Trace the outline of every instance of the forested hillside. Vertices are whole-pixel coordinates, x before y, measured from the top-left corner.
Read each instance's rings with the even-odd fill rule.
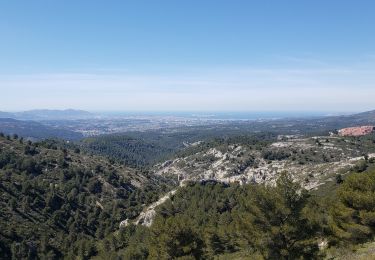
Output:
[[[153,166],[155,163],[172,158],[190,154],[198,149],[209,146],[211,147],[226,142],[243,142],[247,144],[253,144],[257,143],[261,145],[272,140],[276,140],[277,135],[270,133],[252,133],[242,129],[213,129],[209,128],[205,129],[187,128],[185,129],[176,129],[168,131],[158,131],[132,132],[121,134],[105,135],[83,139],[79,144],[88,152],[103,155],[122,163],[141,168]],[[198,145],[203,141],[208,141],[199,146]]]
[[[178,144],[165,140],[168,138],[159,138],[162,140],[145,138],[142,136],[134,136],[125,134],[123,135],[106,135],[98,137],[87,138],[82,141],[83,148],[90,152],[108,157],[119,162],[133,167],[142,168],[151,165],[158,160],[167,158],[167,156],[173,154],[176,150],[182,146],[182,142]]]
[[[346,253],[355,254],[358,245],[372,241],[375,233],[375,194],[374,135],[359,137],[328,137],[278,136],[272,133],[262,133],[208,139],[193,144],[189,135],[182,137],[180,132],[156,139],[154,146],[150,145],[151,139],[124,135],[101,137],[92,141],[97,145],[99,139],[108,150],[98,151],[113,159],[92,155],[93,151],[81,143],[70,143],[60,140],[46,140],[34,143],[17,136],[0,135],[0,254],[3,259],[52,259],[56,258],[79,259],[102,258],[115,259],[247,259],[319,259],[325,257],[344,258]],[[143,210],[173,188],[178,191],[156,208],[156,215],[150,227],[132,225]],[[214,180],[207,173],[227,172],[231,177],[242,176],[246,169],[263,172],[262,182],[230,182]],[[151,168],[128,161],[132,168],[116,162],[124,162],[121,156],[125,154],[134,156],[134,162],[146,157],[144,165],[148,165],[165,151],[170,160]],[[173,185],[174,177],[159,171],[159,166],[163,170],[167,168],[179,174],[182,169],[187,176],[180,189]],[[182,144],[185,148],[176,152],[168,147],[177,147],[181,140],[191,140]],[[121,155],[117,161],[110,153],[115,146]],[[316,180],[320,182],[311,191],[304,189]],[[277,172],[275,165],[281,165]],[[118,225],[126,219],[123,226]]]
[[[158,208],[158,214],[151,228],[140,226],[129,226],[106,238],[99,246],[99,257],[118,258],[125,259],[214,259],[320,259],[326,257],[333,259],[348,259],[344,254],[353,249],[353,257],[357,246],[373,239],[375,234],[375,171],[371,170],[364,173],[353,173],[343,181],[338,181],[334,189],[322,196],[315,196],[303,189],[286,174],[282,175],[275,186],[253,185],[229,185],[213,182],[192,183],[178,192],[169,200]]]
[[[78,148],[71,150],[60,147],[58,143],[51,142],[35,143],[27,142],[17,136],[6,136],[0,135],[0,259],[51,259],[78,256],[85,259],[97,253],[96,241],[117,230],[121,220],[137,216],[142,209],[144,204],[149,204],[158,198],[160,192],[168,189],[166,180],[120,165],[111,163],[105,158],[83,154]]]

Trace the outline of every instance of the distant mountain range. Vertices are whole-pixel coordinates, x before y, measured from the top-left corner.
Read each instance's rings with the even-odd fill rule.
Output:
[[[92,118],[96,115],[83,110],[76,110],[72,109],[60,110],[39,109],[37,110],[33,110],[18,112],[0,112],[0,118],[11,118],[21,120],[37,120],[35,121],[44,120],[64,120],[83,119]]]

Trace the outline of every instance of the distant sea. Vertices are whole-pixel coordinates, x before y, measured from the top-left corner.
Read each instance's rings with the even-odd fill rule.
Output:
[[[184,112],[178,111],[174,112],[170,111],[109,111],[107,112],[97,112],[100,114],[105,116],[128,117],[178,117],[194,119],[231,120],[256,120],[267,119],[296,118],[306,118],[321,117],[331,115],[333,114],[329,112],[310,112],[302,111],[304,112],[292,111],[269,111],[261,112],[263,111],[239,112],[212,112],[182,111]]]

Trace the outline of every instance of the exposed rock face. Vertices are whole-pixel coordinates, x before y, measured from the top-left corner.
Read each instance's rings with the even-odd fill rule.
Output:
[[[361,136],[366,135],[372,133],[375,129],[375,127],[373,126],[361,126],[359,127],[355,127],[345,128],[338,131],[340,136]]]
[[[155,165],[153,169],[155,174],[176,179],[181,183],[192,181],[212,180],[225,183],[236,183],[243,184],[252,183],[274,185],[280,174],[286,171],[292,175],[295,180],[308,190],[314,190],[324,183],[334,181],[336,175],[346,173],[360,161],[364,159],[363,154],[366,153],[370,159],[372,155],[367,151],[358,148],[356,144],[349,142],[345,142],[346,138],[336,136],[329,136],[301,137],[281,138],[286,140],[279,140],[265,147],[261,150],[255,148],[241,143],[226,145],[221,145],[211,148],[203,148],[186,156],[177,158],[167,163],[160,163]],[[264,157],[268,150],[276,156],[281,155],[281,158],[273,158]]]
[[[162,204],[177,192],[177,188],[167,193],[163,196],[160,199],[149,206],[143,211],[133,223],[133,224],[137,225],[141,225],[149,227],[151,226],[156,215],[156,207]],[[131,222],[128,218],[120,223],[120,228],[128,226]]]
[[[127,219],[125,220],[120,222],[119,228],[120,227],[121,228],[125,227],[129,225],[129,219]]]

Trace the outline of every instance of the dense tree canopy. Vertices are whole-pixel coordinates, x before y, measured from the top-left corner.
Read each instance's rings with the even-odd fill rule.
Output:
[[[29,259],[45,258],[50,259],[63,256],[74,255],[88,258],[97,252],[96,241],[117,230],[120,222],[127,218],[133,218],[139,214],[144,204],[148,204],[157,199],[161,190],[167,188],[159,180],[144,173],[115,164],[110,164],[105,158],[82,155],[65,148],[54,147],[49,150],[47,143],[20,143],[15,140],[0,138],[0,258]]]

